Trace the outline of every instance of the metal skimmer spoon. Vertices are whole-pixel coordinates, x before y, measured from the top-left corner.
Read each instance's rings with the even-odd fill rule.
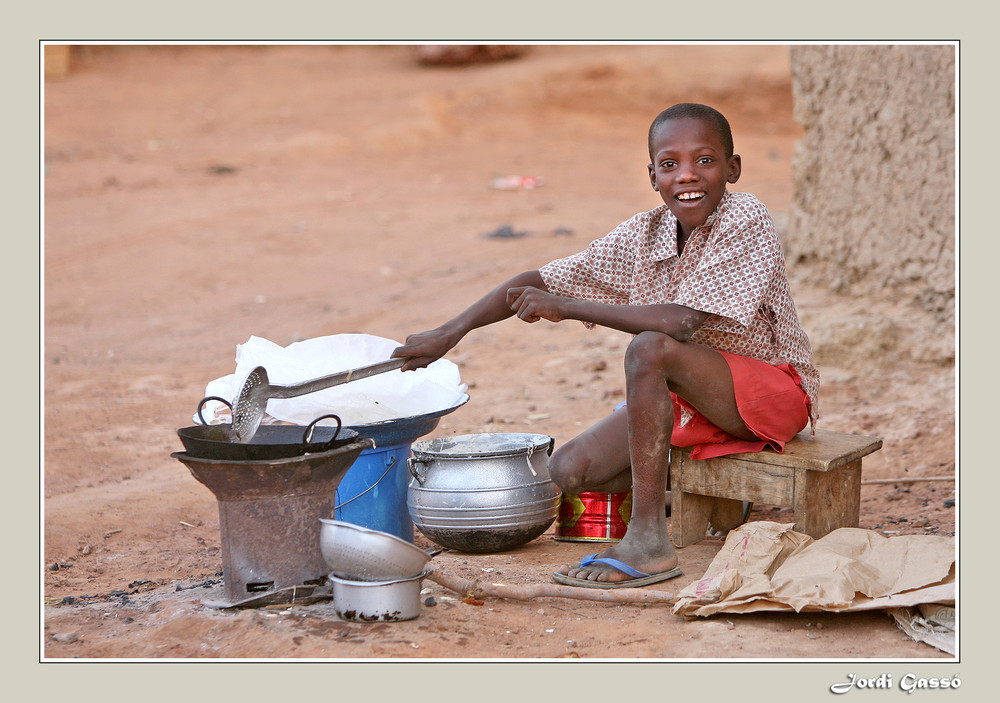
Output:
[[[317,378],[296,384],[284,386],[269,384],[265,367],[259,366],[250,372],[239,395],[233,405],[232,416],[232,430],[235,440],[241,442],[249,442],[254,436],[264,416],[268,400],[296,397],[346,383],[398,369],[405,363],[406,358],[398,358]]]

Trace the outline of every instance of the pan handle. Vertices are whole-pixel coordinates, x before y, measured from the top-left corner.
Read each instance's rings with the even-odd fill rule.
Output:
[[[329,414],[318,417],[309,424],[304,432],[303,439],[303,453],[309,452],[309,445],[313,435],[314,429],[321,420],[332,418],[336,420],[337,424],[337,429],[332,438],[328,441],[319,446],[323,447],[317,451],[328,451],[333,445],[339,435],[342,428],[342,422],[340,417],[334,414]]]
[[[268,399],[286,399],[312,393],[355,380],[359,380],[401,368],[407,360],[406,358],[394,358],[379,363],[339,372],[291,385],[269,385],[267,395]]]
[[[197,410],[197,414],[199,419],[203,425],[207,425],[211,423],[206,422],[203,416],[203,408],[206,403],[211,400],[219,401],[226,405],[230,410],[232,412],[233,407],[231,402],[219,396],[209,396],[202,399],[199,404]]]

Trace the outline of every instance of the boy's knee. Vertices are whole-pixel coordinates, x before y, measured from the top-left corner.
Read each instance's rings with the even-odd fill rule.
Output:
[[[635,372],[650,368],[665,369],[671,357],[671,349],[678,342],[668,335],[658,332],[647,331],[639,334],[630,342],[625,355],[625,367],[627,372]]]
[[[586,457],[575,454],[569,444],[553,453],[549,460],[548,470],[550,478],[561,491],[570,494],[576,494],[584,490],[583,480],[589,463]]]

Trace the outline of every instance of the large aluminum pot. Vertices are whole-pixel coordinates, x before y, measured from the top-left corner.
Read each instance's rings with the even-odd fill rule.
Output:
[[[538,537],[553,523],[558,514],[560,491],[549,478],[548,459],[554,447],[554,439],[546,435],[518,433],[486,433],[433,439],[414,443],[408,465],[412,476],[407,493],[407,507],[414,524],[427,538],[444,547],[470,553],[494,553],[520,546]]]

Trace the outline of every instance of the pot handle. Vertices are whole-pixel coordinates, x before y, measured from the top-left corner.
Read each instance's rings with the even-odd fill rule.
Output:
[[[208,401],[213,400],[221,402],[227,406],[230,410],[232,412],[233,407],[231,402],[219,396],[209,396],[202,399],[199,403],[197,410],[197,414],[200,420],[203,425],[208,425],[203,416],[203,407]]]
[[[537,477],[537,473],[534,468],[531,462],[531,458],[533,454],[535,449],[533,445],[529,445],[527,450],[526,457],[527,466],[530,472],[533,476]]]
[[[317,451],[323,452],[330,449],[336,440],[342,428],[342,422],[338,415],[332,414],[329,414],[318,417],[309,424],[304,432],[302,444],[304,453],[309,451],[310,442],[315,428],[321,420],[332,418],[337,421],[337,428],[332,438],[328,441],[319,445],[322,448]]]
[[[414,457],[409,457],[407,460],[407,465],[410,475],[422,486],[426,478],[427,471],[426,467],[431,463],[432,459],[422,460],[417,459]],[[423,467],[422,470],[417,467]]]
[[[537,473],[534,468],[531,462],[531,457],[535,450],[535,445],[528,445],[526,460],[528,468],[532,475],[537,477]],[[550,437],[550,440],[546,448],[546,453],[550,458],[554,449],[555,441],[555,437]]]

